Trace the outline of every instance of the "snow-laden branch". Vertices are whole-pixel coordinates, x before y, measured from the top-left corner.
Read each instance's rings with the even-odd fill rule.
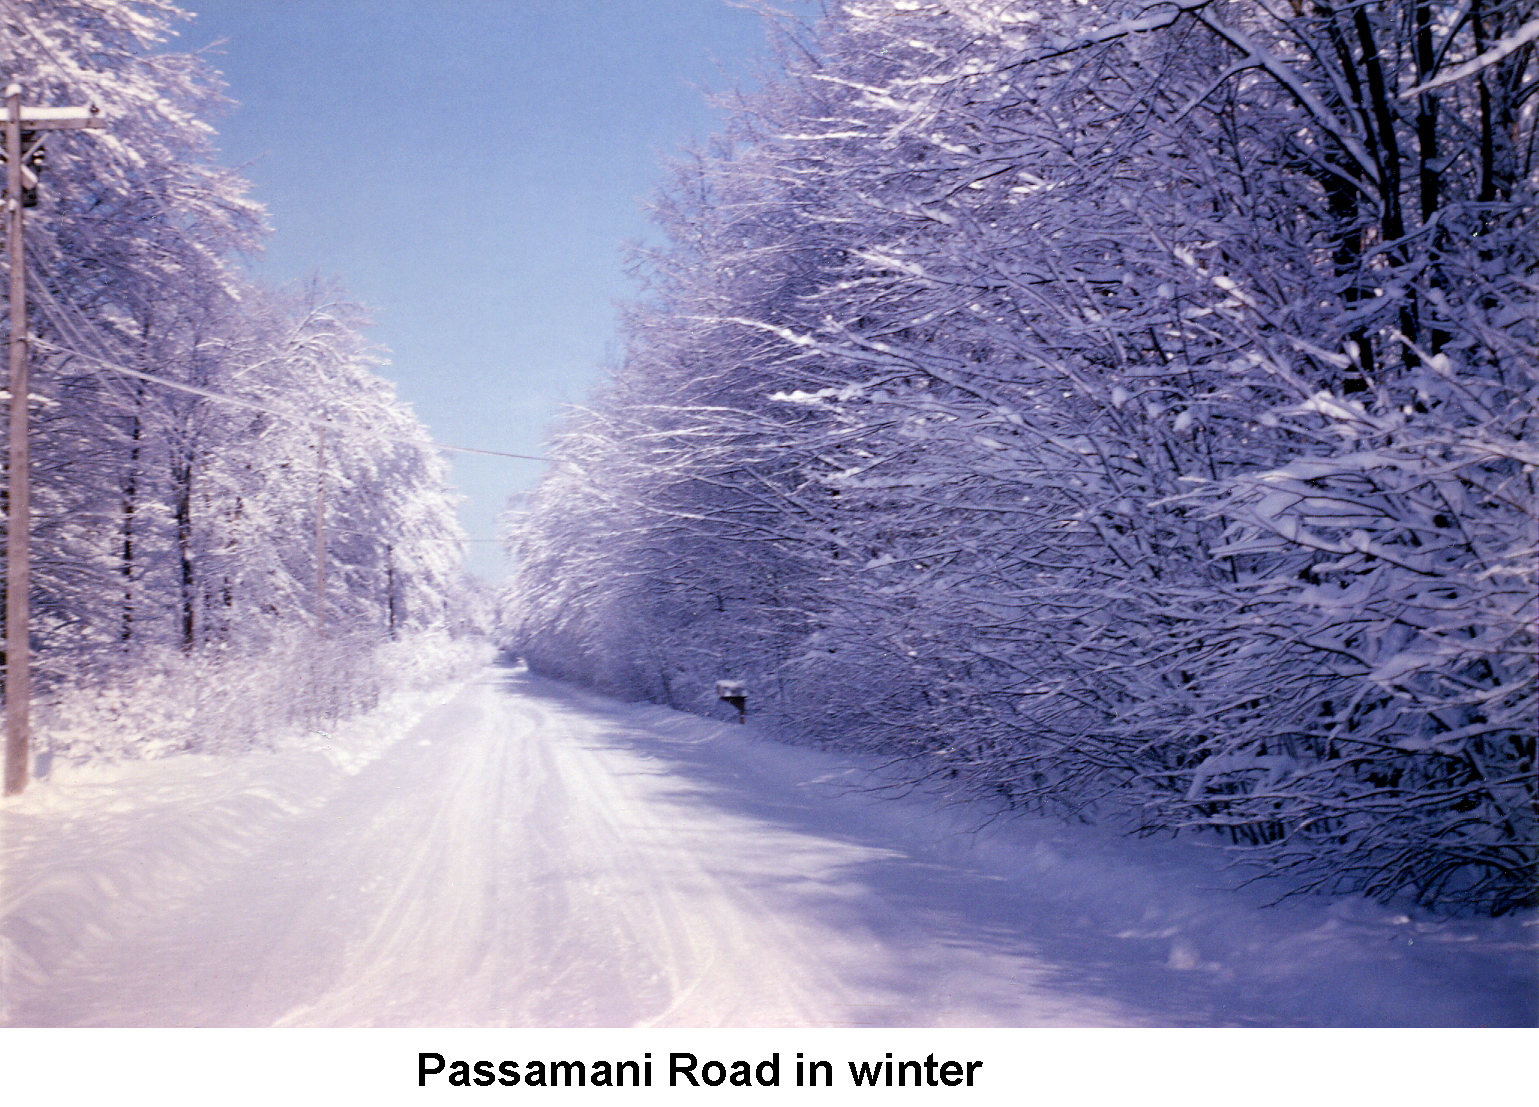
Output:
[[[1529,43],[1539,40],[1539,18],[1534,18],[1499,40],[1482,54],[1400,94],[1400,100],[1410,99],[1425,93],[1457,82],[1510,56]]]

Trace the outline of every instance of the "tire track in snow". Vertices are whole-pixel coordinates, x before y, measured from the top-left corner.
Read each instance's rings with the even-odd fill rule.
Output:
[[[751,764],[753,748],[709,721],[630,708],[595,709],[581,696],[505,670],[491,670],[311,811],[297,814],[271,844],[214,876],[200,892],[85,952],[56,976],[26,1012],[32,1025],[624,1026],[629,1025],[1085,1025],[1141,1021],[1116,1004],[1055,984],[1015,931],[965,920],[966,900],[1000,887],[892,847],[860,824],[864,808]]]
[[[450,1025],[623,1025],[666,1022],[803,1022],[822,1014],[797,983],[819,959],[807,948],[788,960],[786,940],[766,924],[764,907],[706,871],[694,853],[696,832],[656,808],[660,769],[625,751],[592,747],[583,720],[521,703],[484,687],[476,697],[492,721],[453,751],[458,768],[433,795],[439,809],[416,838],[420,844],[380,920],[349,958],[352,967],[318,1000],[288,1013],[279,1023],[290,1025],[361,1025],[428,1021]],[[392,827],[388,836],[400,840],[404,827]]]

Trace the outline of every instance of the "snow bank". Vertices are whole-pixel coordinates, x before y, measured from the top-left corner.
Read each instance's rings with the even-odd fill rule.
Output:
[[[807,799],[824,833],[908,854],[939,870],[972,876],[1000,888],[1000,895],[954,903],[955,914],[1023,937],[1039,955],[1058,966],[1063,988],[1104,994],[1157,1025],[1394,1026],[1531,1026],[1539,1024],[1539,914],[1531,911],[1499,918],[1448,919],[1401,900],[1382,905],[1360,897],[1307,895],[1281,900],[1278,884],[1241,886],[1246,874],[1232,866],[1227,850],[1198,838],[1138,837],[1107,825],[1068,824],[1051,817],[991,816],[986,808],[905,785],[885,785],[880,759],[784,744],[748,726],[725,725],[657,706],[619,705],[601,696],[546,683],[551,692],[615,722],[683,779],[720,781],[730,772],[738,789],[766,808],[782,787]],[[909,891],[896,875],[882,894],[901,903]]]
[[[371,710],[393,691],[430,688],[478,669],[489,661],[492,647],[483,642],[429,631],[390,641],[371,637],[317,642],[306,630],[277,638],[255,651],[210,647],[187,654],[171,649],[135,657],[132,666],[59,690],[34,712],[35,777],[99,761],[152,760],[180,753],[231,753],[277,748],[309,732],[329,730],[338,720]]]
[[[0,802],[0,866],[6,877],[0,889],[0,1022],[8,1019],[7,998],[40,987],[65,963],[95,945],[110,941],[140,917],[164,911],[270,841],[296,815],[320,808],[337,787],[402,738],[428,709],[453,697],[464,681],[457,684],[392,693],[371,711],[322,729],[290,730],[270,736],[270,748],[231,755],[190,753],[151,760],[63,762],[21,795]]]

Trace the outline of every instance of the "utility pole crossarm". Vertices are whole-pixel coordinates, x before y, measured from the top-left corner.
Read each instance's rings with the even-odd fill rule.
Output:
[[[88,107],[21,107],[19,122],[24,130],[105,129],[105,122],[98,107],[94,105]]]

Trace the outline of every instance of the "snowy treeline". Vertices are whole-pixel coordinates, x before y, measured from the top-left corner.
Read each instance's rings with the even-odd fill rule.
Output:
[[[443,626],[458,585],[459,533],[446,492],[446,468],[419,423],[375,371],[380,361],[360,335],[361,313],[320,287],[278,292],[254,286],[239,265],[264,234],[264,217],[241,176],[217,166],[207,116],[222,107],[216,75],[193,55],[159,52],[181,14],[161,0],[32,0],[2,5],[0,68],[30,106],[97,105],[108,123],[103,131],[54,133],[48,138],[38,206],[26,214],[32,343],[33,633],[47,750],[49,720],[102,716],[97,727],[64,727],[74,737],[53,739],[55,752],[77,755],[245,739],[299,715],[335,713],[378,689],[364,658],[382,640]],[[325,649],[316,646],[317,543],[324,542]],[[197,717],[195,698],[220,709]]]
[[[750,713],[772,728],[886,753],[911,776],[1018,806],[1085,813],[1130,809],[1147,829],[1211,829],[1291,889],[1346,890],[1499,914],[1530,900],[1535,886],[1535,612],[1539,237],[1534,236],[1537,5],[1532,0],[1102,3],[1002,0],[843,0],[814,28],[787,31],[775,80],[736,101],[730,129],[680,169],[657,214],[672,243],[644,261],[653,295],[630,313],[628,352],[609,385],[551,444],[558,459],[514,535],[520,566],[507,594],[508,641],[538,670],[625,695],[710,712],[716,678],[746,680]]]

